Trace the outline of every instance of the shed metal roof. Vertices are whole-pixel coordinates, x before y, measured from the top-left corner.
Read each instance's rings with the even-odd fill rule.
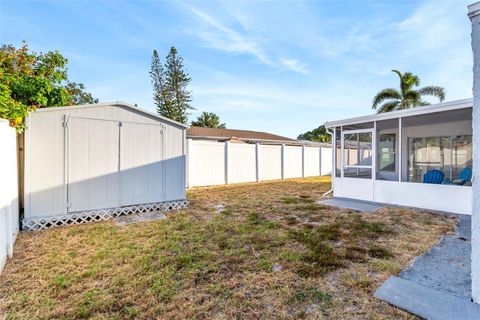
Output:
[[[110,106],[118,106],[126,108],[136,112],[142,113],[146,115],[157,119],[166,122],[185,128],[189,128],[189,126],[185,124],[181,123],[146,110],[135,106],[131,104],[121,101],[115,101],[111,102],[107,102],[92,104],[77,105],[57,107],[45,108],[39,108],[34,112],[56,112],[66,110],[101,107]]]
[[[415,116],[419,115],[439,112],[466,108],[473,107],[473,101],[472,97],[467,99],[457,100],[453,101],[435,104],[419,107],[402,110],[383,113],[379,113],[371,115],[351,118],[346,119],[342,120],[332,121],[325,122],[325,126],[330,128],[335,127],[376,121]]]

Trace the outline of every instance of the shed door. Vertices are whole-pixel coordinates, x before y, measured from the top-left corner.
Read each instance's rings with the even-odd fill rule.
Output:
[[[119,122],[103,120],[69,117],[68,126],[68,212],[116,207],[120,206],[119,152],[120,138]]]
[[[161,125],[123,122],[121,128],[120,160],[121,182],[121,205],[143,204],[163,201],[165,197],[164,184],[164,148],[163,129]]]

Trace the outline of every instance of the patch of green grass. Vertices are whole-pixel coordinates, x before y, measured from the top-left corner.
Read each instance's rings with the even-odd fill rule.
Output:
[[[357,263],[365,262],[367,259],[367,251],[365,248],[358,246],[349,246],[345,248],[345,251],[344,258],[350,261]]]
[[[338,223],[331,224],[327,224],[318,226],[309,227],[304,227],[298,231],[293,231],[293,238],[298,241],[308,245],[311,247],[315,247],[326,240],[338,240],[342,234],[341,230],[342,226]]]
[[[393,257],[393,252],[389,249],[385,247],[378,245],[373,245],[368,248],[368,253],[371,257],[383,259]]]
[[[60,274],[62,275],[58,275],[53,278],[53,282],[55,286],[61,289],[65,289],[66,288],[70,285],[76,282],[76,278],[74,276],[70,275]]]
[[[369,260],[369,265],[374,271],[381,272],[388,272],[391,274],[397,274],[401,271],[401,267],[398,262],[390,260],[384,259],[374,259],[370,261]]]
[[[298,251],[288,250],[289,251],[285,251],[281,252],[277,255],[278,259],[291,262],[295,261],[299,261],[301,259],[301,255]]]
[[[342,275],[342,280],[343,284],[351,288],[364,289],[369,289],[372,284],[372,282],[371,278],[364,274],[363,274],[346,273]]]
[[[318,210],[319,208],[315,203],[311,203],[309,204],[303,204],[295,206],[295,208],[293,208],[297,211],[306,212],[314,212]]]
[[[97,291],[93,289],[94,290],[89,290],[84,293],[80,305],[77,309],[76,313],[78,318],[82,319],[86,319],[91,318],[93,312],[96,306],[96,297],[98,296],[98,292]]]
[[[284,204],[297,204],[301,201],[299,199],[295,197],[285,196],[286,197],[281,197],[281,201],[282,200]]]
[[[151,285],[151,289],[156,296],[159,301],[164,302],[169,302],[173,297],[176,293],[180,286],[180,284],[175,280],[177,276],[177,272],[174,267],[167,267],[162,270],[160,270],[152,276]]]
[[[134,319],[138,317],[140,315],[141,311],[138,307],[132,306],[125,306],[121,309],[122,319]]]
[[[250,225],[251,224],[257,225],[261,223],[262,221],[258,212],[252,212],[247,215],[247,221]]]
[[[315,287],[312,286],[310,287],[301,286],[301,287],[297,289],[289,299],[288,302],[293,304],[298,303],[302,303],[306,302],[311,303],[321,303],[325,305],[329,305],[332,299],[331,295],[325,292],[319,290]]]
[[[393,232],[385,223],[379,222],[371,222],[363,220],[359,214],[353,216],[353,221],[351,221],[348,227],[351,231],[352,236],[358,237],[373,238],[377,237],[381,235],[390,234]]]
[[[234,296],[233,295],[232,291],[220,284],[212,284],[208,286],[207,292],[211,295],[222,298],[222,299],[227,300],[232,298]]]
[[[301,259],[304,263],[298,270],[298,274],[304,277],[315,277],[320,276],[328,272],[345,266],[341,258],[333,248],[329,245],[325,243],[320,243],[314,248],[310,248],[308,252],[302,255]]]

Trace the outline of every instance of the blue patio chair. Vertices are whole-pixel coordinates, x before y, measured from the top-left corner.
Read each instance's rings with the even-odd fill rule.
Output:
[[[442,171],[435,169],[433,170],[431,170],[424,174],[423,179],[423,183],[436,184],[442,184],[444,178],[444,174]]]
[[[457,179],[453,180],[452,183],[458,185],[463,185],[471,180],[472,172],[471,168],[465,167],[460,173]]]

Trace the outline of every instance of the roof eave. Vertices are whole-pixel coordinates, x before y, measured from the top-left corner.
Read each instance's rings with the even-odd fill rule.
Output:
[[[473,98],[469,98],[465,99],[436,104],[403,110],[389,112],[345,119],[336,121],[329,121],[324,124],[325,127],[329,128],[347,125],[376,121],[386,120],[398,118],[409,117],[419,115],[466,108],[473,107]]]
[[[121,101],[114,101],[110,102],[106,102],[93,104],[75,105],[58,107],[44,108],[39,108],[34,112],[49,112],[66,110],[70,109],[91,108],[95,107],[116,106],[125,107],[132,110],[140,112],[166,122],[188,129],[190,126],[165,117],[161,116],[157,114],[135,106],[131,104]]]

